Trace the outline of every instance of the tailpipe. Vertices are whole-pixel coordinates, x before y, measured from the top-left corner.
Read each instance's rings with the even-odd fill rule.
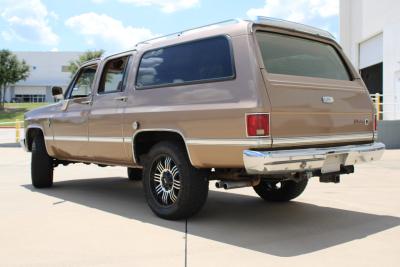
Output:
[[[260,179],[252,179],[254,180],[235,181],[225,181],[221,180],[216,182],[215,184],[216,188],[222,188],[226,190],[237,188],[240,188],[254,186],[258,185],[260,183]]]

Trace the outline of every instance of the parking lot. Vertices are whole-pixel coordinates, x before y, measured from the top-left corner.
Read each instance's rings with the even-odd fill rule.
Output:
[[[304,194],[291,203],[279,204],[265,203],[249,188],[228,191],[218,190],[211,183],[209,198],[201,213],[187,221],[167,221],[155,217],[146,205],[140,183],[128,181],[125,168],[88,166],[81,164],[56,168],[54,188],[37,190],[30,185],[30,154],[10,142],[0,143],[0,266],[9,266],[214,266],[400,266],[400,259],[400,150],[390,150],[386,152],[382,161],[357,167],[355,174],[343,176],[340,184],[321,184],[313,177]]]

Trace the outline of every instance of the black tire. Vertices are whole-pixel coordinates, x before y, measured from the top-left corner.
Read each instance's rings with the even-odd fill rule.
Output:
[[[165,219],[174,220],[184,219],[190,217],[199,211],[205,203],[208,193],[208,182],[207,178],[208,172],[197,169],[192,166],[183,147],[174,143],[162,142],[155,145],[145,157],[144,165],[143,186],[147,202],[153,212],[158,216]]]
[[[143,170],[139,168],[127,168],[128,178],[129,180],[134,181],[138,181],[142,180]]]
[[[53,170],[54,168],[53,163],[53,159],[48,154],[45,146],[44,139],[42,134],[37,134],[34,138],[32,145],[31,169],[31,173],[32,185],[36,188],[47,188],[53,186]]]
[[[286,202],[291,200],[299,196],[305,189],[309,180],[305,179],[297,182],[292,180],[277,182],[262,181],[258,185],[253,187],[256,193],[262,198],[267,201],[276,202]]]

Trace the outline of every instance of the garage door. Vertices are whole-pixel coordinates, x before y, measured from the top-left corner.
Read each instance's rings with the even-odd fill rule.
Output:
[[[360,44],[360,52],[359,65],[359,69],[363,69],[370,66],[383,62],[383,35],[382,33],[380,34],[375,36],[361,43]]]

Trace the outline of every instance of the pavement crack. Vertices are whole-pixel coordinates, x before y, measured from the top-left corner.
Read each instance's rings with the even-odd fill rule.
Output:
[[[68,202],[65,200],[60,200],[62,201],[54,202],[53,205],[63,204],[62,203]]]

